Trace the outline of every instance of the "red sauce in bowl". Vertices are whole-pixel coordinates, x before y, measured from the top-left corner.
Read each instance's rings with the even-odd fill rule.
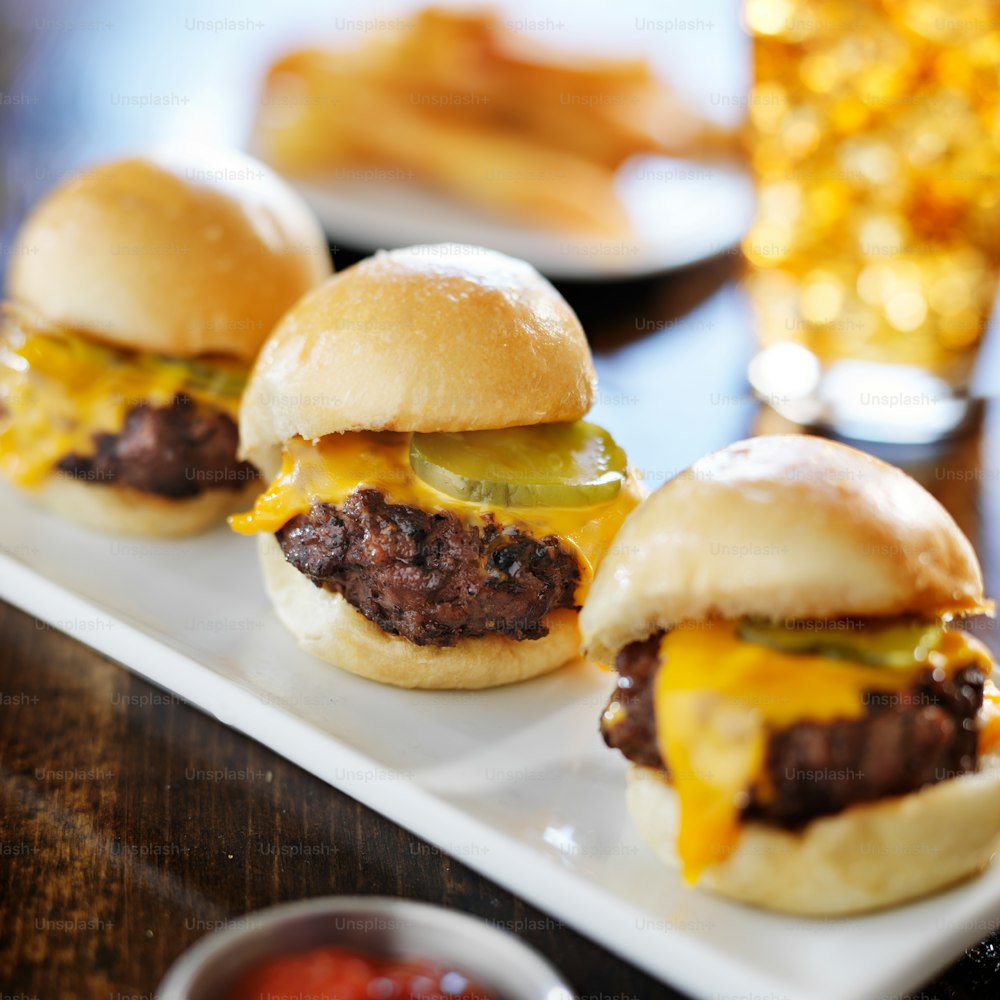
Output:
[[[295,955],[282,956],[262,964],[243,976],[226,1000],[498,1000],[462,973],[450,967],[425,959],[396,959],[380,957],[343,948],[331,947]]]

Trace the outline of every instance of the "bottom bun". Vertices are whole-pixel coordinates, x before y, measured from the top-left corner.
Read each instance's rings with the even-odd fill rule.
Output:
[[[376,681],[409,688],[442,689],[478,689],[518,682],[550,671],[578,656],[579,642],[576,611],[565,609],[551,613],[545,620],[550,633],[541,639],[518,641],[495,635],[461,640],[453,647],[421,646],[389,634],[363,616],[341,596],[316,586],[287,561],[273,534],[258,535],[258,549],[265,583],[278,615],[306,652],[348,671]]]
[[[885,908],[938,890],[982,870],[1000,845],[1000,758],[987,757],[982,771],[943,781],[910,794],[848,808],[844,812],[812,821],[799,833],[757,823],[746,824],[732,855],[706,869],[697,884],[733,899],[771,909],[808,916],[837,916]],[[678,816],[677,797],[662,771],[633,765],[629,769],[626,794],[629,813],[646,842],[664,860],[677,867],[675,844]]]
[[[216,526],[228,515],[248,508],[262,488],[261,481],[252,481],[240,490],[208,490],[194,497],[174,499],[111,484],[94,484],[59,474],[50,477],[31,495],[47,508],[67,519],[92,529],[112,534],[164,538],[177,538],[192,535]]]

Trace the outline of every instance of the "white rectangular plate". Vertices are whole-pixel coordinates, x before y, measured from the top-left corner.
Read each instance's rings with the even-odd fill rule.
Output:
[[[623,758],[603,746],[596,724],[612,683],[608,674],[584,662],[530,683],[482,693],[415,693],[375,685],[303,655],[274,618],[258,577],[253,543],[220,529],[197,540],[162,543],[115,539],[87,533],[38,510],[7,490],[0,520],[0,596],[120,662],[144,677],[254,738],[669,983],[697,997],[858,998],[891,995],[914,986],[997,926],[1000,913],[1000,865],[957,889],[891,912],[852,920],[802,921],[747,909],[685,888],[676,874],[661,866],[641,844],[623,809]]]

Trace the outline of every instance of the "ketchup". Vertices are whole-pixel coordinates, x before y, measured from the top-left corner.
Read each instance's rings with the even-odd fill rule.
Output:
[[[331,947],[270,960],[245,974],[226,1000],[498,1000],[463,974],[452,968],[423,958],[407,959],[384,958],[348,949]]]

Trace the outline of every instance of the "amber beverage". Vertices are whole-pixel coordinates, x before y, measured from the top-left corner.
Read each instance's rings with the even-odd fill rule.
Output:
[[[746,0],[743,17],[753,40],[754,80],[749,102],[748,143],[758,187],[758,214],[742,248],[749,263],[747,281],[762,348],[750,370],[757,392],[792,418],[886,440],[925,440],[948,433],[961,423],[977,350],[988,323],[996,291],[1000,245],[1000,1],[989,0]]]

